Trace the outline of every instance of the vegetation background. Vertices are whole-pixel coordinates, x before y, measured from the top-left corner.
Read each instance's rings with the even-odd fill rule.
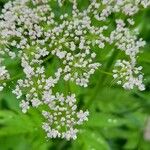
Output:
[[[145,81],[146,89],[144,92],[140,92],[136,89],[132,91],[125,91],[122,87],[116,86],[115,81],[113,80],[111,72],[112,66],[118,55],[110,56],[106,55],[105,51],[109,51],[110,47],[101,52],[99,58],[104,63],[103,69],[98,71],[92,76],[89,87],[85,89],[70,85],[70,88],[76,91],[79,100],[78,103],[79,107],[83,107],[90,110],[90,114],[89,121],[82,126],[79,134],[77,140],[73,141],[58,140],[47,140],[43,131],[40,126],[41,124],[42,118],[37,110],[30,110],[28,114],[24,115],[19,108],[19,102],[11,92],[9,88],[5,89],[5,91],[0,93],[0,150],[150,150],[150,8],[140,12],[135,16],[137,28],[139,29],[140,33],[139,37],[142,37],[148,44],[141,50],[143,51],[140,55],[138,59],[139,64],[143,66],[143,71],[145,75]],[[17,61],[13,62],[9,60],[7,62],[7,66],[16,76],[10,81],[8,81],[9,87],[12,87],[21,69]],[[0,12],[4,4],[8,0],[0,0]],[[55,66],[52,59],[46,63],[52,63],[53,66]],[[87,1],[80,0],[81,6]]]

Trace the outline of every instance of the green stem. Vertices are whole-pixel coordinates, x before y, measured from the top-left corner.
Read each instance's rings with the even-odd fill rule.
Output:
[[[99,72],[107,75],[112,76],[113,74],[114,73],[103,71],[105,70],[99,70]]]
[[[105,67],[105,72],[109,72],[113,64],[113,63],[116,59],[118,55],[119,50],[114,50],[112,54]],[[98,88],[100,85],[105,85],[104,84],[107,77],[107,75],[103,74],[99,80]],[[103,84],[101,84],[101,83],[102,83]]]
[[[54,56],[50,55],[44,59],[43,62],[44,63],[49,60]]]
[[[116,49],[115,49],[112,54],[110,58],[106,64],[104,71],[101,72],[104,74],[101,75],[96,86],[95,90],[92,95],[89,101],[88,102],[86,107],[89,107],[92,103],[94,99],[96,99],[98,94],[100,90],[104,85],[105,82],[107,78],[107,75],[111,75],[111,73],[108,73],[110,70],[114,61],[115,61],[118,55],[118,52],[120,52]]]

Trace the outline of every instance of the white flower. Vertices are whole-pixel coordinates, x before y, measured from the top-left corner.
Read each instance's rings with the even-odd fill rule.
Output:
[[[35,98],[31,100],[32,104],[32,106],[37,108],[38,106],[42,104],[42,102],[36,98]]]
[[[120,84],[122,83],[123,84],[123,88],[128,89],[128,90],[133,89],[136,85],[141,91],[145,90],[145,87],[143,83],[143,75],[141,73],[142,67],[136,67],[135,64],[131,64],[130,62],[123,60],[118,60],[115,65],[115,69],[113,70],[114,74],[113,76],[116,80],[118,77],[118,79],[117,83]]]
[[[29,102],[27,102],[23,100],[22,100],[20,104],[21,109],[22,107],[22,112],[25,113],[26,113],[29,108]]]
[[[76,136],[78,131],[79,130],[71,128],[70,130],[63,134],[63,137],[67,139],[67,140],[74,139],[74,140],[78,137]]]
[[[29,104],[37,109],[41,106],[43,106],[42,114],[45,120],[42,127],[50,138],[64,138],[68,140],[72,139],[76,139],[79,125],[88,120],[89,111],[80,110],[78,113],[76,97],[75,94],[60,93],[57,87],[63,82],[72,82],[80,86],[85,87],[89,86],[89,81],[94,72],[100,68],[101,64],[97,59],[100,51],[107,46],[120,50],[126,55],[127,60],[118,60],[113,71],[113,76],[118,84],[123,86],[126,89],[132,89],[137,86],[141,90],[145,89],[143,82],[143,74],[141,73],[142,67],[137,67],[137,57],[140,51],[140,48],[145,45],[145,41],[137,38],[138,31],[133,31],[128,28],[135,24],[133,15],[139,11],[141,7],[146,7],[150,5],[149,0],[104,0],[100,1],[92,0],[85,9],[78,9],[78,0],[70,0],[71,5],[67,5],[72,9],[71,13],[64,13],[55,15],[54,8],[50,6],[51,1],[45,0],[15,0],[7,3],[2,10],[2,14],[0,16],[0,48],[0,74],[0,92],[6,86],[7,80],[11,79],[9,72],[4,64],[6,56],[11,59],[16,59],[20,60],[20,64],[25,77],[22,79],[18,79],[15,89],[12,91],[16,96],[17,99],[25,98],[20,102],[20,106],[23,112],[26,113],[30,107]],[[116,26],[111,33],[107,20],[110,15],[115,13],[125,15],[127,19],[127,21],[116,19]],[[52,2],[57,5],[65,8],[64,4],[65,0],[60,0]],[[49,58],[59,66],[55,66],[48,64]],[[99,23],[95,24],[95,18]],[[101,23],[101,27],[97,25]],[[131,25],[127,27],[128,23]]]
[[[85,121],[88,121],[88,118],[87,118],[89,114],[89,112],[88,111],[84,112],[81,110],[77,113],[77,117],[79,118],[78,124],[82,124],[84,120]]]
[[[0,91],[2,91],[4,87],[2,86],[0,86]]]
[[[68,140],[72,139],[76,139],[77,136],[76,135],[78,130],[74,128],[78,125],[82,124],[83,122],[88,120],[87,117],[89,115],[88,111],[84,112],[81,110],[80,112],[76,112],[76,107],[77,109],[76,102],[75,94],[69,95],[66,97],[63,96],[65,95],[58,93],[53,97],[56,97],[55,100],[47,102],[50,109],[49,110],[51,111],[43,111],[43,113],[42,113],[45,118],[46,123],[45,121],[43,128],[47,133],[47,136],[53,138],[59,137],[64,138]],[[54,128],[49,128],[52,127]]]

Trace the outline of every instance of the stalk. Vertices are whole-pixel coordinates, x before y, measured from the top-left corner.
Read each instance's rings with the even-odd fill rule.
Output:
[[[87,108],[92,104],[93,100],[97,98],[99,92],[102,88],[103,87],[105,82],[107,78],[107,75],[109,74],[102,74],[102,77],[101,75],[96,86],[95,90],[92,95],[86,106]],[[110,58],[106,64],[105,67],[104,72],[109,72],[113,64],[113,63],[116,59],[118,55],[119,51],[120,50],[117,49],[113,50],[113,52]]]

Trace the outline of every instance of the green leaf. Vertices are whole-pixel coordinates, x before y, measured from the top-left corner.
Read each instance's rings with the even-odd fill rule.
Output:
[[[120,114],[131,110],[135,108],[139,107],[140,103],[140,101],[136,98],[133,96],[133,92],[132,91],[130,92],[126,91],[123,89],[108,87],[110,88],[103,88],[102,91],[99,92],[98,96],[93,102],[95,106],[96,109],[98,109],[103,112],[108,113]]]
[[[89,150],[109,150],[110,148],[107,142],[104,138],[100,133],[99,131],[85,130],[81,132],[81,140],[83,143],[83,150],[86,150],[84,149]]]
[[[127,122],[123,119],[118,117],[111,114],[101,113],[92,113],[94,114],[90,114],[88,122],[87,121],[86,126],[91,127],[104,127],[102,128],[108,127],[110,128],[120,126],[126,123]]]
[[[19,114],[20,113],[15,113],[11,111],[0,111],[0,136],[7,136],[21,134],[32,133],[38,131],[37,129],[38,125],[33,122],[31,117],[30,117],[27,115],[25,115],[21,113]]]

